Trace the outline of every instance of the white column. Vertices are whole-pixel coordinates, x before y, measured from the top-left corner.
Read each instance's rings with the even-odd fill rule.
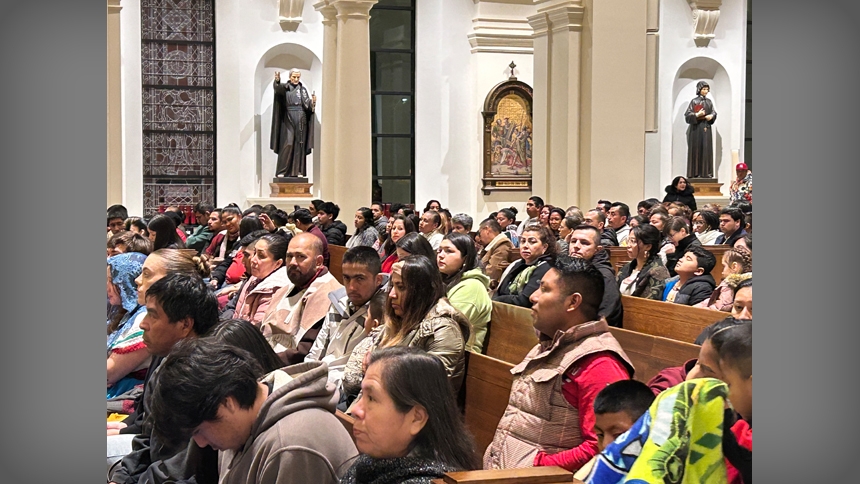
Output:
[[[580,117],[583,129],[580,165],[579,204],[589,206],[601,198],[623,201],[633,206],[643,198],[644,188],[647,71],[646,58],[647,3],[622,0],[585,0],[586,18],[584,22],[582,56],[583,73]]]
[[[107,5],[107,145],[106,167],[107,181],[107,206],[123,203],[123,187],[122,132],[121,46],[120,12],[122,8],[119,0],[108,0]]]
[[[570,0],[551,4],[538,10],[538,14],[528,18],[534,32],[535,91],[533,113],[534,119],[533,192],[555,204],[564,205],[578,203],[580,143],[580,105],[582,33],[582,20],[585,12],[580,0]]]
[[[322,87],[319,103],[321,108],[320,135],[320,171],[316,178],[316,188],[323,197],[328,197],[334,190],[337,174],[335,164],[335,133],[337,114],[336,92],[337,88],[337,9],[331,5],[331,0],[322,0],[314,5],[315,9],[323,15],[323,36],[324,37]]]
[[[338,113],[334,120],[327,118],[326,123],[334,123],[334,183],[332,188],[320,193],[324,199],[333,201],[341,207],[341,211],[347,216],[359,207],[371,204],[372,162],[371,127],[371,99],[369,41],[369,11],[378,0],[333,0],[329,2],[337,11],[337,35],[334,103]]]

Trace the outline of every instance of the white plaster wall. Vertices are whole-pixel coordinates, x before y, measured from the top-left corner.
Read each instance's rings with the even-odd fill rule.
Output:
[[[123,202],[130,215],[143,215],[142,150],[142,116],[140,4],[140,0],[123,0],[120,13],[121,65],[121,88],[123,124],[122,128],[123,184]]]
[[[481,110],[486,95],[493,86],[508,79],[511,70],[506,67],[513,61],[517,64],[515,73],[519,80],[533,85],[533,63],[531,54],[472,53],[467,36],[472,30],[472,19],[478,12],[500,18],[525,19],[521,6],[483,3],[477,6],[473,0],[447,0],[443,2],[418,1],[416,16],[416,42],[415,183],[416,205],[421,209],[429,199],[437,199],[453,213],[461,212],[470,213],[478,222],[492,211],[515,205],[524,214],[524,205],[530,193],[482,195],[481,188],[482,156],[482,122]]]
[[[269,196],[269,182],[275,172],[276,154],[269,149],[269,138],[273,97],[272,82],[275,71],[281,71],[286,83],[288,68],[296,67],[303,71],[302,82],[309,91],[315,91],[318,97],[316,126],[318,131],[322,106],[325,100],[321,98],[322,16],[313,9],[313,1],[305,0],[303,20],[295,31],[283,30],[278,21],[278,0],[219,0],[215,2],[216,44],[216,91],[217,155],[216,205],[222,206],[234,201],[242,207],[248,206],[247,197]],[[132,214],[141,214],[143,209],[142,160],[140,0],[123,0],[121,15],[123,106],[123,202]],[[311,181],[319,166],[319,144],[308,158],[308,168]]]
[[[683,100],[685,106],[694,95],[695,79],[676,79],[682,65],[693,59],[701,57],[711,59],[726,72],[708,80],[714,93],[711,97],[719,116],[714,129],[720,140],[721,151],[715,154],[715,166],[719,182],[723,183],[723,193],[727,195],[733,171],[731,150],[740,150],[743,160],[743,120],[746,59],[746,0],[723,0],[714,39],[705,47],[697,47],[693,37],[692,11],[687,0],[662,0],[660,6],[658,105],[658,130],[656,134],[646,133],[645,196],[663,198],[665,186],[677,175],[686,173],[686,151],[681,155],[677,142],[685,140],[686,126],[677,125],[677,108]],[[716,79],[727,79],[730,85],[717,87]]]

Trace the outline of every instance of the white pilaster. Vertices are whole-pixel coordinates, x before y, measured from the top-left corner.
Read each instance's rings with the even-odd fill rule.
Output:
[[[323,17],[323,63],[322,88],[319,102],[321,106],[320,135],[320,171],[316,185],[317,192],[326,195],[334,190],[337,175],[335,163],[335,133],[338,105],[336,101],[337,81],[337,32],[338,28],[337,9],[331,5],[331,0],[322,0],[313,6]]]
[[[119,204],[123,203],[123,187],[122,130],[123,123],[122,112],[122,85],[120,12],[122,8],[119,0],[108,0],[107,5],[107,114],[107,164],[106,168],[107,180],[107,205]]]
[[[343,213],[348,214],[360,207],[368,205],[371,199],[372,161],[369,37],[369,11],[378,0],[334,0],[329,3],[337,10],[337,33],[335,71],[336,92],[334,100],[338,115],[333,119],[327,119],[328,124],[334,122],[334,189],[320,194],[324,199],[333,201],[340,206]]]

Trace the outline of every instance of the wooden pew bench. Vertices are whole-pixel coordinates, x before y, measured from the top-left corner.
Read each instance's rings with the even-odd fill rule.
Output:
[[[646,334],[693,343],[704,328],[713,323],[729,317],[730,313],[719,311],[633,297],[624,295],[621,299],[624,310],[622,325],[624,329]]]
[[[483,470],[446,473],[445,478],[433,480],[434,484],[511,484],[549,484],[574,482],[572,473],[560,467],[537,467],[533,468],[494,470]]]
[[[329,271],[337,281],[341,282],[343,281],[342,274],[342,265],[343,257],[347,249],[346,246],[330,245],[328,246],[330,255]]]

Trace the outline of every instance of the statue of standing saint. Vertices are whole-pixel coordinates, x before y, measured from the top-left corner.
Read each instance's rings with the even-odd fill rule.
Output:
[[[687,178],[714,178],[713,155],[713,132],[712,128],[717,116],[711,100],[706,97],[710,88],[706,81],[698,81],[696,88],[696,97],[692,99],[685,113],[685,120],[689,125],[687,133],[688,150],[687,163]]]
[[[280,84],[280,73],[276,71],[274,82],[274,98],[272,124],[270,142],[270,147],[278,156],[276,171],[276,177],[302,177],[306,175],[306,156],[311,153],[314,142],[314,130],[313,115],[315,111],[316,95],[308,95],[307,91],[300,82],[301,72],[296,69],[292,69],[289,74],[289,82],[285,84]]]

